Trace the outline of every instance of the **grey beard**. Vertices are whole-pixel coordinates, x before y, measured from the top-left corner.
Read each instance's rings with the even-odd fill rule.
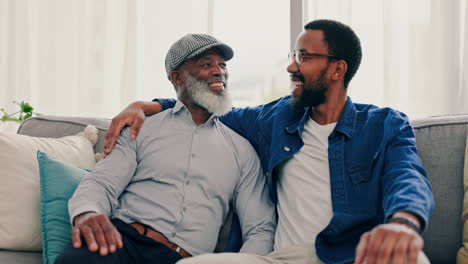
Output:
[[[205,109],[210,113],[217,115],[223,115],[229,112],[232,108],[232,99],[229,91],[225,90],[217,94],[210,89],[207,81],[200,81],[193,77],[189,73],[183,72],[184,76],[186,80],[187,93],[190,100],[197,105]]]

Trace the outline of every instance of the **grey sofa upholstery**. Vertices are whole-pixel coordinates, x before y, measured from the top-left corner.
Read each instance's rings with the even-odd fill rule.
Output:
[[[451,115],[414,120],[412,123],[415,129],[419,153],[428,172],[429,179],[432,184],[436,202],[436,207],[430,223],[427,230],[423,236],[425,240],[425,252],[433,264],[448,264],[456,262],[456,255],[462,240],[462,229],[461,216],[463,200],[463,169],[468,120],[468,115]],[[88,124],[96,126],[99,130],[99,140],[95,147],[95,151],[101,152],[106,129],[111,120],[87,118],[42,116],[28,119],[20,127],[18,133],[27,135],[45,137],[59,137],[76,134]],[[0,250],[0,263],[41,263],[41,253],[35,252],[24,252],[4,251]],[[224,228],[220,237],[225,237],[229,228]],[[225,241],[220,239],[218,249],[223,248]]]

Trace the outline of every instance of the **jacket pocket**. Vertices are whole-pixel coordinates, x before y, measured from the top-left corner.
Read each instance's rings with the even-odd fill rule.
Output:
[[[373,168],[379,156],[379,152],[376,152],[373,156],[372,160],[369,162],[362,164],[362,163],[355,166],[351,167],[349,173],[351,180],[353,184],[358,184],[366,182],[370,180],[373,170]]]

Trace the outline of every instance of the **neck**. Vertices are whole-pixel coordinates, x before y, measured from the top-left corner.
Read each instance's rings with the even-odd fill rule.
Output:
[[[334,87],[329,87],[326,97],[326,101],[325,103],[312,108],[311,115],[312,119],[320,125],[324,125],[337,122],[339,119],[346,103],[347,97],[345,90],[343,86],[338,86]]]
[[[210,113],[204,108],[188,100],[181,100],[187,108],[191,115],[193,122],[198,126],[202,125],[203,124],[209,119],[212,114],[213,113]]]

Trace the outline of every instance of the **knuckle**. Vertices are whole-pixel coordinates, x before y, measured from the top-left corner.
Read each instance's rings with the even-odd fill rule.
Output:
[[[411,251],[418,251],[423,248],[417,243],[414,242],[410,244],[409,247]]]
[[[370,233],[368,232],[366,232],[361,235],[361,239],[367,239],[369,237]]]

